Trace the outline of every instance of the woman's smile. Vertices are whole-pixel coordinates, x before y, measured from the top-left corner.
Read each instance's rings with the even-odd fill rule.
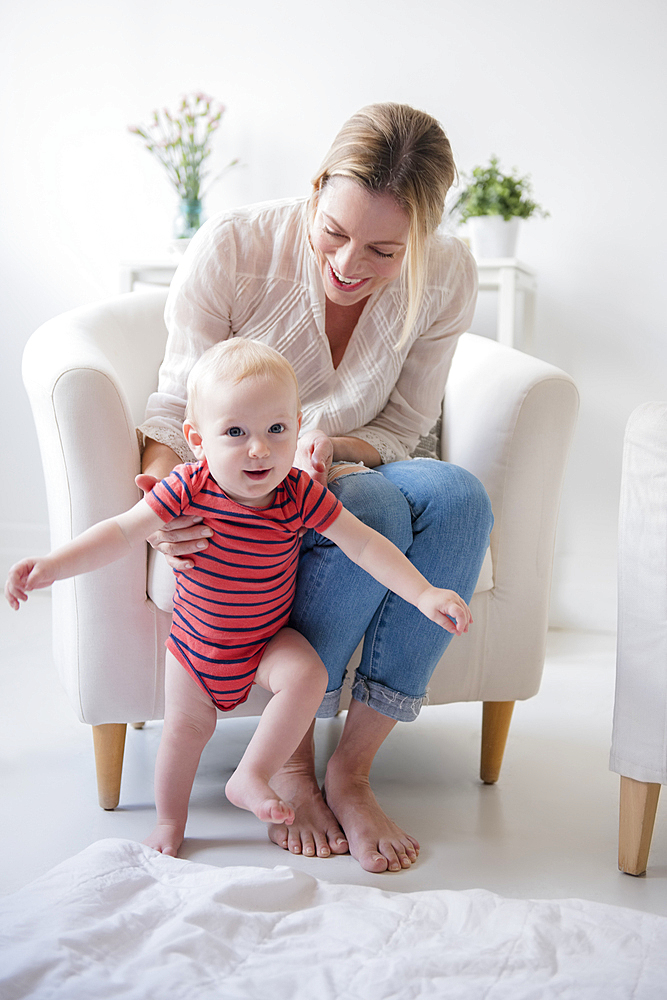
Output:
[[[330,262],[327,262],[331,273],[331,279],[334,285],[344,290],[356,290],[363,284],[371,280],[368,278],[352,279],[343,277],[333,266]]]

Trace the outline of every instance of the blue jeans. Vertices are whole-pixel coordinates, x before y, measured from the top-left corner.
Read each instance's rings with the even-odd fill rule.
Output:
[[[363,654],[352,689],[352,696],[393,720],[410,721],[418,716],[432,674],[452,636],[355,565],[335,545],[311,529],[303,537],[295,601],[289,624],[309,639],[328,669],[329,685],[317,717],[326,718],[336,715],[347,664],[363,636]],[[470,602],[489,541],[493,518],[489,499],[480,481],[460,467],[428,458],[387,464],[374,470],[361,469],[341,476],[329,486],[347,509],[391,540],[433,585],[453,590]]]

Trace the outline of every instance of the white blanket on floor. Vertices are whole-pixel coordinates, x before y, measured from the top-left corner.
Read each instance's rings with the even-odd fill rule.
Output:
[[[591,1000],[660,1000],[667,997],[667,918],[583,900],[508,900],[485,890],[400,892],[328,883],[291,868],[217,867],[168,858],[129,840],[103,840],[0,902],[0,996],[5,1000],[104,1000],[215,1000],[397,1000],[459,998],[463,1000]]]

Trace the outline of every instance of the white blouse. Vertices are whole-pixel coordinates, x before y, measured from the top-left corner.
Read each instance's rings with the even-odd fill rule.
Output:
[[[182,434],[188,372],[201,354],[218,341],[233,336],[249,337],[271,345],[290,361],[297,375],[303,412],[302,431],[318,427],[330,436],[354,436],[376,447],[384,463],[408,458],[422,435],[427,434],[440,414],[445,384],[457,339],[472,320],[477,290],[477,270],[470,252],[456,237],[434,236],[430,250],[426,289],[420,312],[406,345],[398,352],[393,349],[403,329],[403,301],[398,278],[369,297],[338,368],[334,368],[325,329],[325,295],[317,260],[308,238],[305,198],[257,204],[222,214],[204,225],[189,246],[171,284],[165,315],[169,334],[157,392],[150,397],[140,434],[169,445],[183,460],[191,457]]]

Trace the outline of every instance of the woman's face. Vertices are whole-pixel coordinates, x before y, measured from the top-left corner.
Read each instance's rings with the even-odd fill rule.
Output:
[[[354,305],[397,278],[406,252],[410,223],[409,216],[389,193],[374,194],[349,177],[332,176],[320,193],[311,234],[312,244],[317,251],[326,297],[337,305]]]

